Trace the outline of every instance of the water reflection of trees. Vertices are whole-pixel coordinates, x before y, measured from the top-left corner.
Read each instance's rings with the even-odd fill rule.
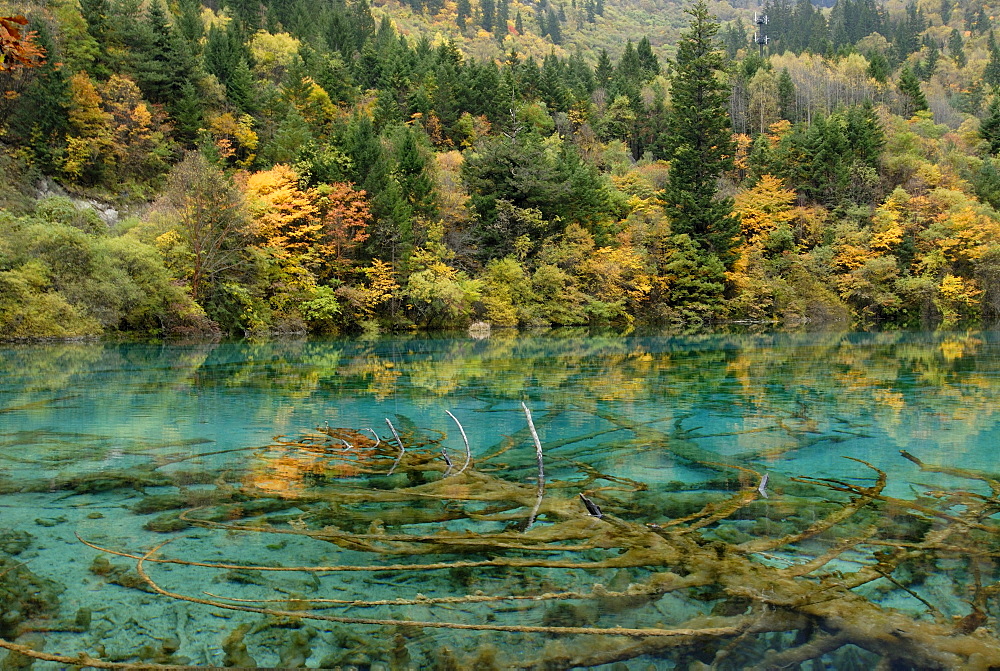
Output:
[[[338,399],[395,401],[426,409],[466,402],[484,408],[524,399],[549,407],[659,414],[664,420],[698,422],[707,415],[714,419],[710,434],[734,434],[726,443],[740,449],[781,450],[791,435],[802,437],[816,431],[848,430],[846,424],[864,425],[866,436],[877,432],[905,445],[940,433],[946,424],[950,441],[957,445],[982,433],[997,404],[997,339],[990,334],[832,333],[705,335],[674,337],[532,335],[501,332],[486,340],[409,338],[366,341],[292,341],[159,345],[73,343],[7,348],[1,364],[6,379],[0,411],[30,409],[36,421],[58,420],[67,394],[85,394],[95,379],[115,392],[119,408],[154,394],[162,408],[188,403],[193,392],[238,393],[248,415],[264,423],[278,419],[279,429],[293,424],[290,413],[304,402],[334,402]]]

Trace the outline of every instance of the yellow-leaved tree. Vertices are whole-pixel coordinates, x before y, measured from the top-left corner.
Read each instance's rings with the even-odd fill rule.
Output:
[[[797,196],[793,190],[786,188],[782,180],[765,173],[753,187],[737,194],[734,200],[734,213],[740,218],[742,243],[737,247],[737,259],[726,275],[727,281],[736,293],[730,305],[731,315],[736,318],[758,320],[774,319],[780,307],[780,295],[787,292],[782,276],[783,266],[774,262],[775,257],[795,253],[791,223],[796,216],[792,204]]]

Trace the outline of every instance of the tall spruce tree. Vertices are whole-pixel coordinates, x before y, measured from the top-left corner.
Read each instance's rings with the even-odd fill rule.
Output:
[[[984,71],[983,76],[984,81],[995,88],[1000,86],[1000,49],[997,44],[993,31],[990,31],[987,42],[987,48],[990,58]]]
[[[468,19],[471,17],[472,13],[471,4],[469,0],[458,0],[456,10],[457,14],[456,19],[457,24],[460,30],[464,31],[466,27]]]
[[[688,12],[692,17],[689,28],[681,37],[671,73],[672,108],[669,114],[666,143],[671,161],[670,175],[664,191],[665,207],[675,233],[689,235],[707,255],[718,257],[727,267],[736,259],[733,250],[740,223],[732,212],[732,198],[718,198],[717,179],[726,171],[732,168],[734,149],[728,112],[729,86],[717,76],[725,68],[725,59],[715,40],[719,25],[709,13],[704,0],[699,0]]]
[[[917,77],[909,67],[903,67],[901,71],[898,86],[899,91],[902,95],[900,101],[902,108],[900,112],[901,116],[907,118],[920,111],[925,111],[929,109],[927,100],[920,87],[920,83]]]
[[[989,153],[992,157],[1000,152],[1000,98],[994,98],[990,105],[988,115],[980,122],[979,135],[989,143]]]
[[[643,80],[648,80],[660,74],[661,69],[657,58],[652,50],[651,43],[646,35],[640,41],[636,48],[636,52],[643,75]]]
[[[109,0],[80,0],[80,11],[86,23],[87,31],[96,41],[98,48],[98,52],[95,56],[95,61],[90,69],[93,75],[101,79],[105,79],[110,76],[108,48],[113,33],[112,10]]]
[[[598,88],[608,89],[615,70],[607,51],[601,48],[594,71],[595,86]]]
[[[780,117],[793,122],[797,121],[796,106],[797,103],[794,83],[787,68],[783,68],[779,76],[778,83],[778,105]]]

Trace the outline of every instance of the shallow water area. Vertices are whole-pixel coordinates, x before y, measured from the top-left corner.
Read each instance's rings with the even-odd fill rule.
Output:
[[[872,668],[882,659],[913,666],[1000,660],[996,631],[998,481],[995,447],[1000,439],[1000,332],[952,333],[818,333],[667,336],[495,333],[487,339],[430,337],[223,343],[72,343],[0,346],[0,639],[67,659],[82,652],[106,663],[335,668],[689,668],[698,663],[724,668],[800,664],[804,668]],[[545,465],[542,480],[531,428],[536,429]],[[64,662],[36,660],[33,668],[65,668]],[[8,666],[28,660],[11,651]]]

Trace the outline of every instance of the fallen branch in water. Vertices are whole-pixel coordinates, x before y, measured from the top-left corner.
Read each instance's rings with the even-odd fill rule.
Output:
[[[524,529],[525,532],[529,530],[534,523],[541,505],[545,491],[545,483],[543,453],[541,443],[534,425],[530,411],[524,402],[521,403],[522,407],[526,416],[528,426],[536,448],[537,468],[537,472],[536,501]]]

